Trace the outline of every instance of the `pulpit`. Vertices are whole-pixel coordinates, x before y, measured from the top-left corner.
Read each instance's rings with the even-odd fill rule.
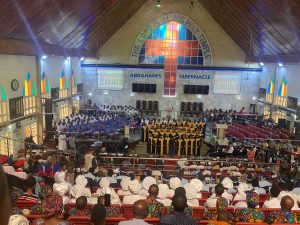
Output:
[[[228,125],[226,124],[218,124],[216,125],[217,131],[216,142],[218,142],[218,144],[222,145],[226,145],[228,144],[226,140],[225,139],[225,131],[228,127]]]

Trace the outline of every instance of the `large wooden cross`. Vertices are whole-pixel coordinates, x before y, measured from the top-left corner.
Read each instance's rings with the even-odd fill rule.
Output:
[[[198,56],[198,40],[179,40],[179,28],[180,24],[176,22],[167,22],[166,36],[166,40],[146,40],[145,49],[146,47],[145,56],[165,56],[164,69],[164,96],[176,96],[176,78],[178,61],[178,57],[181,56],[187,57]]]

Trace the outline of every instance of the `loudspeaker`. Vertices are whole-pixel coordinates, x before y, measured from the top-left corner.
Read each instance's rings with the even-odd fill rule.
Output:
[[[286,119],[278,119],[278,128],[286,128]]]
[[[52,113],[52,99],[50,99],[46,98],[45,101],[45,113]]]
[[[136,83],[132,83],[132,92],[138,92],[138,84]]]
[[[197,104],[198,103],[194,102],[192,104],[192,110],[193,112],[197,112]]]
[[[151,86],[150,84],[145,84],[145,92],[150,93],[151,91],[150,92]]]
[[[199,112],[203,112],[203,103],[201,102],[199,103],[198,104],[198,108]]]
[[[158,106],[158,101],[154,101],[154,110],[157,111],[158,111],[159,107]]]
[[[185,104],[186,106],[185,102],[181,102],[180,111],[185,111]]]
[[[187,112],[191,111],[191,102],[187,102],[187,107],[186,111],[189,111]]]
[[[147,101],[142,101],[142,110],[146,110],[147,108]]]
[[[141,102],[142,101],[138,100],[136,102],[136,109],[139,110],[141,109]]]
[[[87,100],[87,105],[91,105],[90,106],[92,105],[92,100],[90,99]]]
[[[202,93],[204,95],[208,95],[209,93],[209,87],[210,86],[207,85],[203,86]]]
[[[148,110],[153,110],[153,102],[152,101],[148,101]]]

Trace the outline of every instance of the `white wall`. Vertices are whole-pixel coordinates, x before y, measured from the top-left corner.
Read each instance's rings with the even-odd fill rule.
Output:
[[[295,97],[297,98],[300,97],[300,78],[299,74],[300,69],[300,65],[296,64],[287,64],[282,67],[277,66],[277,64],[266,64],[263,66],[263,70],[262,72],[260,77],[259,75],[259,87],[262,88],[267,88],[271,78],[275,73],[275,68],[277,67],[276,89],[275,92],[277,95],[277,91],[281,82],[283,76],[285,76],[287,81],[288,87],[288,96]]]

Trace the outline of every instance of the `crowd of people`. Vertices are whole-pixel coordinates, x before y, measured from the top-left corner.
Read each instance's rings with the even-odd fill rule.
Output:
[[[7,158],[1,158],[6,176],[8,183],[5,189],[1,187],[2,192],[9,191],[10,201],[13,213],[10,219],[10,224],[22,224],[15,221],[26,221],[27,214],[40,215],[30,223],[33,224],[68,224],[67,219],[73,216],[86,216],[91,218],[91,224],[105,224],[105,217],[123,217],[122,204],[133,204],[133,220],[120,222],[121,225],[130,224],[148,224],[144,220],[148,218],[160,218],[160,224],[197,224],[197,220],[209,220],[213,223],[223,222],[227,223],[234,222],[265,222],[270,224],[275,223],[300,223],[299,216],[294,210],[298,210],[298,203],[300,199],[300,180],[291,180],[287,175],[267,180],[264,172],[271,171],[264,167],[259,170],[247,170],[242,174],[237,166],[216,165],[211,167],[193,164],[188,167],[195,169],[192,177],[185,177],[186,162],[182,165],[178,164],[178,174],[172,176],[168,173],[157,170],[144,170],[141,176],[122,168],[107,169],[98,165],[93,166],[93,155],[90,151],[85,158],[86,172],[78,175],[73,185],[71,176],[66,169],[67,161],[55,162],[29,161],[26,170],[24,164],[18,164],[18,169],[26,171],[27,176],[25,179],[8,173],[8,167],[13,167],[18,163],[13,161],[11,165]],[[201,216],[195,217],[193,213],[194,208],[200,206],[199,199],[205,199],[204,207],[205,211]],[[21,209],[17,207],[20,200],[32,202],[33,206],[29,209]],[[267,193],[271,196],[262,203],[259,198]],[[212,175],[211,170],[221,172],[221,176],[217,177]],[[270,213],[266,214],[262,208],[271,208],[275,210]],[[222,175],[224,171],[231,171],[230,175]],[[89,205],[94,205],[90,211]],[[69,208],[72,203],[74,208]]]

